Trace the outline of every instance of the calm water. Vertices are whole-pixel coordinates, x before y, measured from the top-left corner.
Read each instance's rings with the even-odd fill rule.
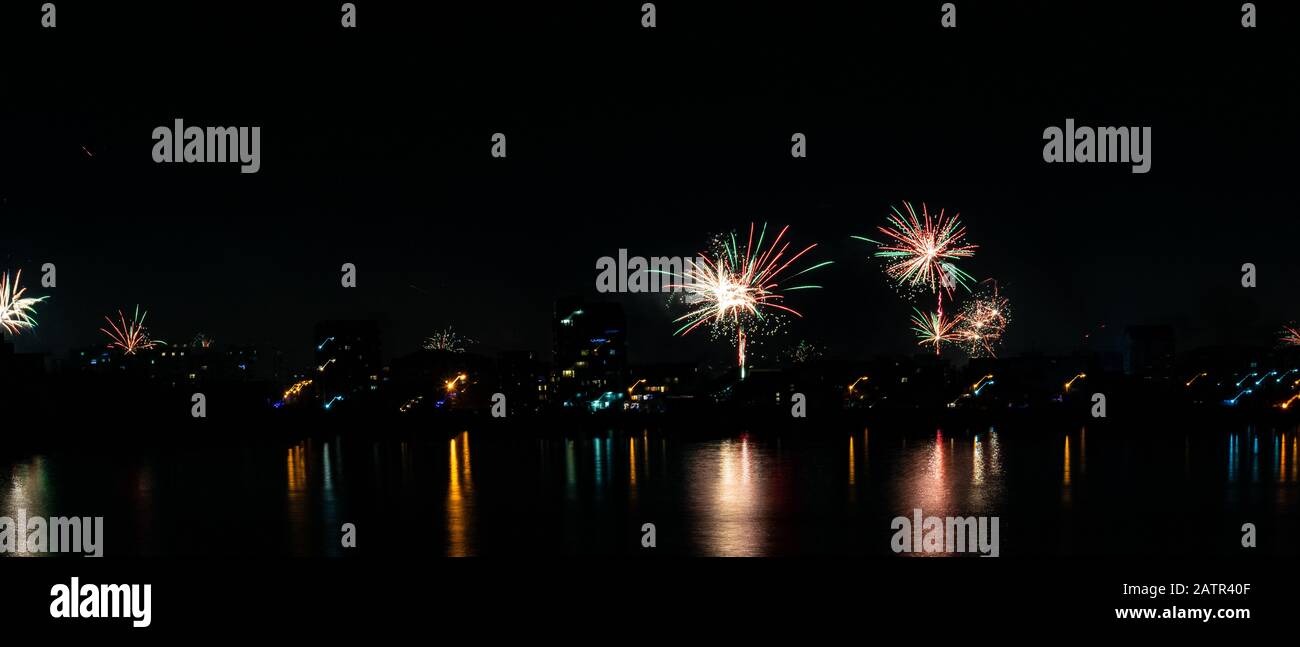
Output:
[[[640,547],[642,523],[655,523],[659,554],[718,555],[890,555],[890,520],[920,507],[927,516],[999,516],[1002,555],[1239,553],[1240,524],[1251,521],[1259,527],[1261,554],[1300,554],[1300,454],[1296,429],[1242,428],[1149,433],[1114,429],[857,429],[815,436],[752,434],[705,440],[652,431],[616,431],[567,437],[475,431],[374,441],[358,435],[279,443],[220,441],[180,448],[63,451],[0,456],[0,515],[104,515],[106,555],[426,555],[536,555],[648,553]],[[357,525],[357,549],[341,548],[338,527],[347,521]]]

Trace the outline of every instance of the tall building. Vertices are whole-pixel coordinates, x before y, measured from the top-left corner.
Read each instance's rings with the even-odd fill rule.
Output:
[[[623,403],[614,401],[625,395],[628,379],[626,351],[626,319],[621,305],[608,303],[587,303],[575,298],[557,300],[553,319],[554,341],[552,385],[553,403],[565,409],[584,408],[604,409],[616,404],[620,410]]]
[[[321,400],[321,405],[330,408],[341,402],[365,400],[371,392],[378,390],[382,371],[380,351],[381,347],[378,323],[372,320],[334,320],[317,323],[314,330],[315,358],[314,390]]]

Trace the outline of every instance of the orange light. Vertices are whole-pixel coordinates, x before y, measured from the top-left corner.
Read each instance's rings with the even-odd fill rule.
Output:
[[[1074,382],[1080,379],[1086,378],[1086,373],[1079,373],[1064,384],[1064,389],[1068,392]]]

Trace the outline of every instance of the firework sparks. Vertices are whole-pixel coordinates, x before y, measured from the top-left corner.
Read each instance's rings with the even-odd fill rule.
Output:
[[[1300,346],[1300,327],[1293,325],[1288,325],[1283,328],[1281,339],[1281,343],[1286,346]]]
[[[140,350],[152,349],[157,345],[166,343],[150,338],[144,324],[147,312],[141,313],[137,304],[132,320],[126,320],[121,310],[118,311],[120,321],[116,323],[107,316],[105,318],[111,329],[100,328],[100,330],[110,337],[111,342],[108,346],[119,348],[127,355],[133,355]]]
[[[963,321],[961,314],[951,320],[941,312],[924,313],[914,307],[915,314],[912,318],[913,328],[916,334],[920,346],[933,345],[936,355],[940,354],[941,346],[946,343],[954,343],[962,341],[962,336],[954,328]]]
[[[1010,311],[1008,300],[1000,295],[996,281],[984,282],[991,285],[990,289],[981,290],[961,311],[961,323],[956,330],[957,336],[972,357],[996,357],[996,351],[1009,320]]]
[[[978,246],[964,243],[966,231],[957,214],[948,219],[941,210],[937,217],[929,214],[924,202],[920,218],[910,203],[903,201],[906,217],[895,207],[891,207],[892,213],[887,220],[888,226],[877,227],[887,238],[884,243],[860,236],[852,238],[876,244],[879,250],[873,256],[888,260],[884,272],[903,290],[927,289],[932,293],[939,293],[941,312],[942,291],[951,295],[957,285],[969,290],[968,284],[974,278],[956,266],[955,261],[973,256]]]
[[[466,346],[477,343],[473,340],[462,336],[456,333],[452,326],[448,327],[425,339],[423,346],[425,350],[442,351],[460,353],[465,352]]]
[[[738,349],[737,360],[743,380],[746,368],[746,348],[753,334],[762,331],[769,320],[782,313],[802,317],[801,313],[785,305],[783,293],[795,290],[820,288],[816,285],[782,286],[786,281],[832,263],[828,261],[813,265],[788,276],[783,275],[793,264],[814,248],[814,244],[792,253],[791,242],[784,240],[789,227],[783,227],[768,246],[764,247],[767,225],[762,226],[755,240],[755,225],[751,223],[747,241],[742,252],[734,233],[716,240],[713,253],[701,252],[698,259],[688,259],[682,275],[673,275],[682,282],[671,284],[668,288],[685,292],[688,311],[674,321],[680,325],[674,335],[685,335],[705,325],[735,340]]]
[[[213,338],[201,332],[196,334],[192,341],[192,348],[211,348],[214,342]]]
[[[36,320],[32,317],[36,305],[49,297],[23,297],[27,289],[20,287],[21,277],[20,269],[11,281],[8,272],[0,274],[0,327],[11,334],[16,335],[22,331],[35,328],[37,324]]]
[[[794,346],[786,351],[786,359],[792,363],[799,364],[810,362],[821,358],[823,354],[822,349],[816,345],[811,343],[806,340],[802,340]]]

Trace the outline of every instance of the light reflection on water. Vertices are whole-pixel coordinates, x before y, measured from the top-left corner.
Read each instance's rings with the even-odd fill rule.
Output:
[[[26,461],[14,464],[10,470],[7,490],[3,498],[3,505],[0,509],[0,515],[17,521],[21,510],[25,512],[27,518],[38,516],[44,517],[49,514],[48,498],[49,494],[46,458],[42,455],[36,455]],[[42,554],[29,551],[17,551],[17,543],[8,555],[19,557],[41,556]]]
[[[472,545],[470,541],[470,532],[474,519],[472,467],[471,460],[469,434],[467,430],[449,441],[448,486],[446,509],[448,541],[448,556],[461,557],[472,555]]]
[[[212,509],[235,509],[271,549],[294,555],[341,555],[340,523],[358,522],[362,546],[376,552],[390,545],[454,556],[524,552],[572,554],[640,551],[640,525],[656,521],[661,552],[703,555],[888,554],[889,519],[921,509],[926,516],[1001,516],[1004,538],[1029,537],[1015,546],[1022,552],[1122,552],[1125,539],[1108,527],[1140,527],[1142,511],[1156,505],[1168,518],[1187,518],[1188,528],[1263,513],[1294,529],[1300,500],[1300,439],[1295,430],[1242,425],[1233,431],[1199,430],[1148,436],[1102,428],[1044,429],[954,428],[908,431],[874,428],[807,436],[752,434],[709,440],[644,430],[524,438],[480,430],[392,439],[337,436],[233,451],[217,442],[181,456],[125,453],[111,460],[54,452],[0,460],[0,516],[105,514],[110,554],[222,554],[221,542],[192,543],[196,537],[221,534],[202,524]]]
[[[772,455],[767,449],[755,447],[746,434],[739,438],[700,444],[686,455],[691,510],[697,521],[698,539],[705,554],[719,556],[758,556],[766,553],[769,528],[766,516],[769,512],[772,469]]]
[[[921,444],[903,445],[900,449],[894,477],[895,487],[890,507],[895,514],[910,516],[918,507],[927,516],[962,516],[986,514],[999,501],[1003,491],[1003,468],[999,432],[992,429],[986,432],[972,434],[969,442],[957,443],[955,433],[937,430]]]

